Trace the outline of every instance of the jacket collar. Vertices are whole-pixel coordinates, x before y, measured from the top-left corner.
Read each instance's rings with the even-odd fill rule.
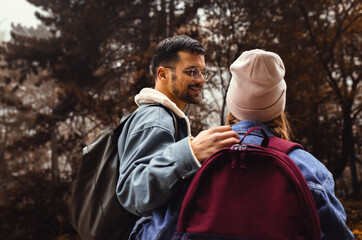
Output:
[[[171,110],[177,117],[182,118],[186,118],[186,115],[179,109],[175,103],[171,101],[168,97],[159,91],[151,88],[145,88],[140,91],[140,93],[135,96],[135,101],[138,106],[142,104],[158,103],[163,105]]]
[[[247,131],[253,127],[260,127],[266,132],[269,137],[274,135],[272,133],[267,126],[262,123],[256,121],[250,120],[244,120],[237,123],[232,126],[232,129],[240,135],[244,135]],[[261,137],[263,136],[260,130],[256,130],[250,135],[256,135]]]
[[[138,106],[142,104],[146,104],[157,103],[161,104],[170,109],[177,117],[185,119],[187,125],[188,135],[189,136],[191,136],[191,130],[190,123],[188,118],[183,111],[180,110],[175,103],[171,101],[168,97],[159,91],[154,89],[149,88],[145,88],[140,91],[141,92],[134,97],[135,101]]]

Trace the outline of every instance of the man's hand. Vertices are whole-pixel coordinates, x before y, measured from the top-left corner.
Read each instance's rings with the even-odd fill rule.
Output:
[[[197,158],[201,163],[206,160],[209,156],[218,150],[222,148],[236,144],[240,141],[238,134],[232,130],[231,126],[220,126],[216,127],[213,127],[207,130],[201,132],[192,140],[191,145],[193,151]]]

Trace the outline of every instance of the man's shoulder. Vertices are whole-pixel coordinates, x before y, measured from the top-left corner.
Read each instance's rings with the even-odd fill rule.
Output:
[[[168,129],[168,128],[173,127],[173,119],[171,110],[161,105],[151,105],[147,106],[141,105],[139,109],[135,112],[134,116],[133,116],[131,125],[135,125],[139,126],[136,128],[162,127]]]
[[[149,105],[142,105],[137,109],[135,118],[136,117],[149,119],[158,120],[164,118],[171,118],[172,120],[172,111],[168,108],[162,105],[151,104]]]

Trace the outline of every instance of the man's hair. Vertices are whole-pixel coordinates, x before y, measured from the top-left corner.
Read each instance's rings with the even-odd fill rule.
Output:
[[[179,51],[184,51],[192,53],[200,54],[201,55],[205,55],[205,50],[200,43],[196,40],[189,37],[185,35],[178,36],[167,38],[162,41],[155,47],[152,60],[151,67],[153,75],[156,77],[157,73],[157,69],[159,66],[172,64],[177,63],[179,59],[178,54]]]

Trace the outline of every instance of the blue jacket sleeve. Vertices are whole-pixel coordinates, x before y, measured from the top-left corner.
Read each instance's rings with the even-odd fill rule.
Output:
[[[289,157],[295,161],[303,174],[306,180],[314,198],[319,215],[322,233],[322,239],[329,240],[334,240],[342,239],[346,240],[355,239],[352,233],[348,228],[346,224],[346,214],[342,205],[335,195],[334,190],[334,181],[332,175],[325,166],[309,153],[303,150],[299,149],[292,152]]]
[[[178,191],[179,183],[185,178],[194,174],[197,170],[198,166],[193,156],[190,144],[190,139],[187,137],[177,142],[176,143],[173,135],[173,121],[171,116],[162,109],[156,109],[156,111],[161,111],[161,115],[144,111],[134,117],[128,131],[124,131],[121,135],[118,142],[118,147],[120,159],[120,173],[117,185],[116,193],[121,204],[129,211],[138,215],[147,215],[153,210],[159,207],[165,203]],[[161,116],[161,119],[154,119],[155,116]]]

